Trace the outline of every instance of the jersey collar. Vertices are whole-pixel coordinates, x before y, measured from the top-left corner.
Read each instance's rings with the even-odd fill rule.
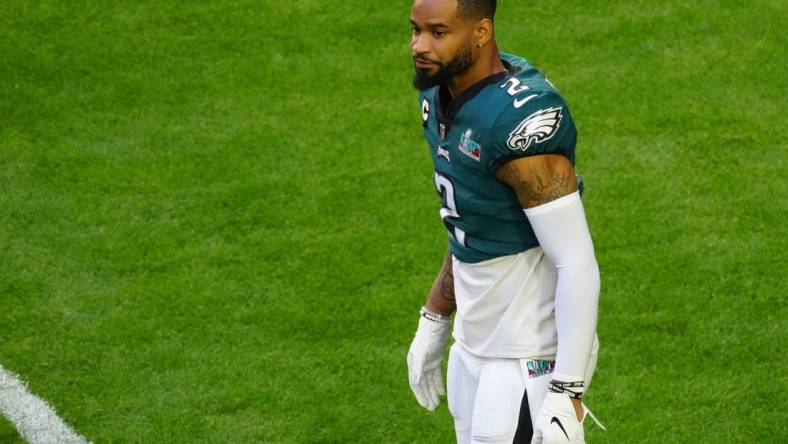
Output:
[[[509,76],[516,72],[518,69],[505,60],[501,60],[506,70],[489,76],[480,80],[469,87],[452,100],[452,98],[447,85],[445,83],[436,89],[434,100],[436,107],[436,113],[439,123],[444,126],[446,133],[451,128],[457,115],[464,104],[472,99],[482,90],[489,85],[498,83]]]

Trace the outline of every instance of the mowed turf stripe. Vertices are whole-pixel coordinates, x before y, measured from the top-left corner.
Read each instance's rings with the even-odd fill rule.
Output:
[[[78,434],[67,425],[46,402],[28,391],[23,381],[0,365],[0,410],[7,419],[14,424],[21,435],[29,442],[33,444],[65,443],[70,444],[85,444],[89,442]]]

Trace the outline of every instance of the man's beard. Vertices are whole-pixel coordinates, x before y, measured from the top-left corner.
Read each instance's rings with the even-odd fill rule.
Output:
[[[413,78],[413,85],[415,88],[423,91],[431,88],[435,86],[444,84],[453,78],[465,72],[473,63],[471,48],[467,48],[446,64],[438,64],[438,70],[433,74],[426,70],[415,68],[415,74]]]

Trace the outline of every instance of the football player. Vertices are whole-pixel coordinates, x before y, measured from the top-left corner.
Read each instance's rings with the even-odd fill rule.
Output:
[[[418,90],[424,132],[435,167],[434,184],[441,201],[440,215],[448,231],[448,249],[441,269],[422,308],[418,328],[407,357],[410,384],[419,404],[433,411],[446,393],[440,366],[452,324],[454,343],[450,348],[447,377],[449,410],[453,416],[458,443],[549,443],[584,442],[583,423],[588,411],[581,401],[596,367],[597,348],[596,329],[600,278],[580,193],[583,185],[574,172],[576,131],[571,113],[561,94],[535,67],[521,57],[500,53],[494,38],[495,0],[415,0],[411,14],[412,38],[411,45],[415,68],[413,83]],[[521,26],[533,26],[524,18]]]

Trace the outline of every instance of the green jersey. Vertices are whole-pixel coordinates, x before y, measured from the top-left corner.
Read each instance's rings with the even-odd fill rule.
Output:
[[[475,263],[501,256],[515,254],[539,245],[534,233],[513,190],[496,178],[496,170],[505,163],[516,158],[544,154],[563,154],[574,164],[576,129],[566,103],[559,93],[540,72],[524,59],[503,53],[502,60],[507,71],[493,75],[476,83],[452,99],[445,85],[422,91],[420,95],[424,131],[435,167],[434,182],[442,203],[440,214],[448,230],[451,253],[462,262]]]

